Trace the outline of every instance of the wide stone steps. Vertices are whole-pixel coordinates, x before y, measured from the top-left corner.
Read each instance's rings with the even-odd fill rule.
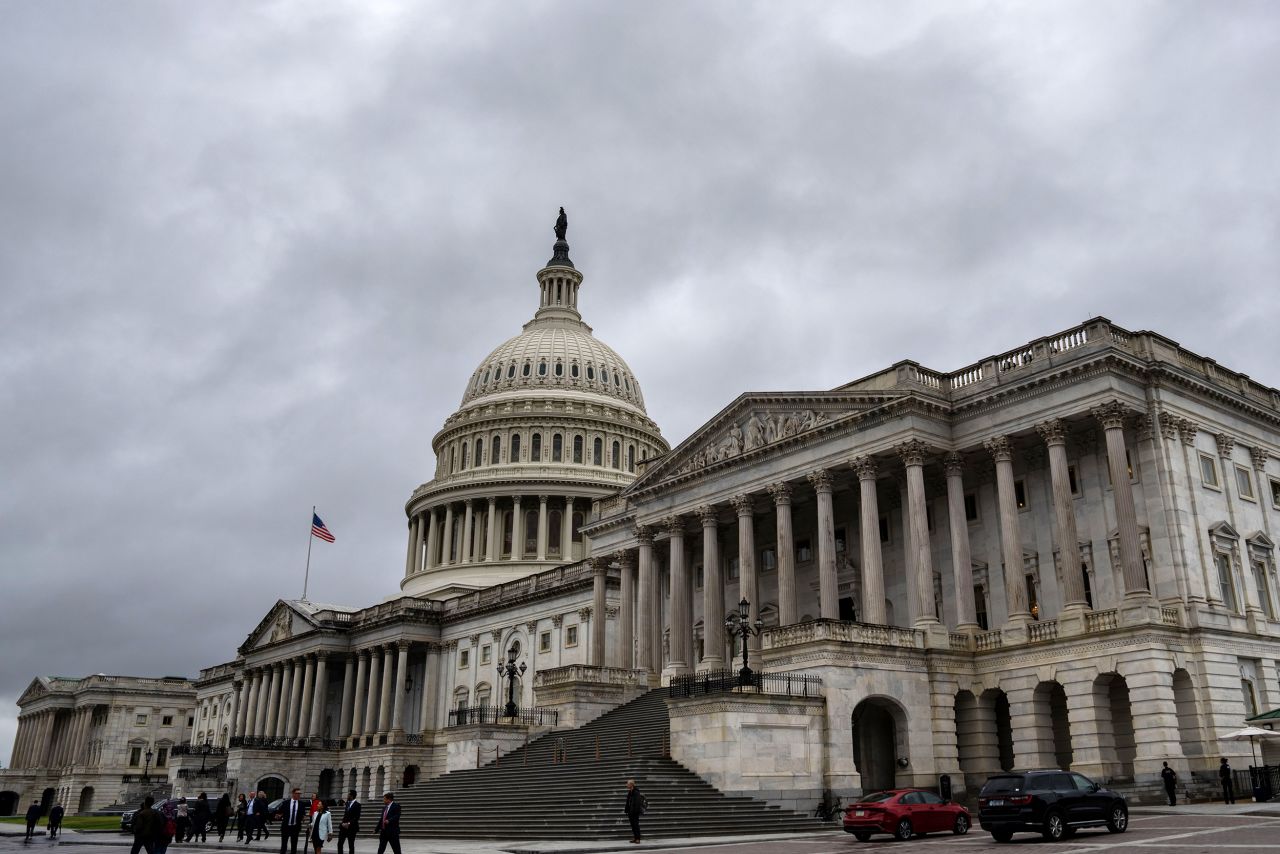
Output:
[[[733,834],[820,830],[818,821],[745,797],[724,795],[700,777],[665,756],[670,725],[663,691],[652,691],[574,730],[554,731],[482,767],[454,772],[404,790],[399,796],[402,807],[402,832],[407,836],[444,838],[587,839],[629,836],[629,825],[623,812],[626,779],[635,779],[650,806],[642,821],[643,834],[656,837],[701,834]]]

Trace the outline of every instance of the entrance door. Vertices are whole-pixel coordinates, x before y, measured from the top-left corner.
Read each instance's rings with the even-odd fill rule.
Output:
[[[864,701],[855,708],[853,715],[853,745],[855,765],[862,778],[863,793],[894,788],[896,777],[896,729],[893,717],[888,710],[874,701]]]
[[[258,790],[263,791],[269,803],[280,798],[284,797],[284,780],[278,777],[273,776],[260,779],[258,783]]]

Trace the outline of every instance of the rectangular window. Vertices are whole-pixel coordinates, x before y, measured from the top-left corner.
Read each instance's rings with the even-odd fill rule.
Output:
[[[539,641],[539,652],[549,652],[551,649],[551,631],[545,631],[540,634]]]
[[[761,550],[759,558],[759,568],[761,572],[770,572],[776,570],[777,566],[777,559],[775,550],[772,548],[765,548]]]
[[[695,588],[701,590],[704,585],[704,567],[700,564],[695,567]]]
[[[1238,494],[1243,500],[1254,501],[1255,497],[1252,481],[1252,474],[1250,470],[1241,466],[1235,466],[1235,471]]]
[[[933,504],[926,504],[926,514],[927,530],[931,533],[935,531],[935,526],[933,508]]]
[[[1269,479],[1271,494],[1271,499],[1273,508],[1280,509],[1280,481],[1273,479]]]
[[[578,643],[578,626],[574,625],[566,627],[565,634],[565,646],[569,648],[576,647]]]
[[[835,540],[835,550],[837,555],[842,554],[846,551],[847,545],[847,536],[845,527],[840,527],[835,530],[834,538]]]
[[[1136,480],[1129,450],[1127,447],[1125,453],[1127,476],[1132,483]],[[1109,487],[1113,484],[1108,457],[1108,462],[1106,468]]]
[[[167,715],[162,717],[162,726],[172,726],[173,722],[173,715]],[[215,708],[214,713],[216,717],[217,711]]]
[[[1199,454],[1201,472],[1203,485],[1214,489],[1220,489],[1216,463],[1213,457],[1207,454]]]
[[[811,540],[806,538],[795,542],[796,556],[797,561],[802,562],[811,561],[813,558]]]
[[[1241,679],[1242,696],[1244,703],[1246,714],[1245,716],[1246,720],[1256,717],[1258,713],[1258,707],[1257,700],[1252,681],[1248,679]]]
[[[1039,620],[1039,609],[1035,579],[1034,575],[1028,573],[1025,577],[1025,583],[1028,605],[1028,607],[1033,619]]]
[[[1015,481],[1014,486],[1015,502],[1019,510],[1025,510],[1028,506],[1027,495],[1025,485],[1025,481],[1020,479]]]
[[[975,614],[976,620],[979,627],[984,631],[988,630],[988,621],[986,597],[985,590],[982,585],[974,585]]]
[[[168,747],[157,747],[155,754],[155,764],[156,768],[162,768],[166,766],[168,753]]]
[[[132,767],[137,767],[141,765],[141,759],[142,747],[131,747],[130,754],[129,765]]]
[[[1275,619],[1275,613],[1265,563],[1261,561],[1254,561],[1252,565],[1259,594],[1260,605],[1267,619]]]
[[[144,726],[147,724],[148,716],[145,714],[137,714],[135,718],[135,725],[140,726]]]
[[[890,542],[891,531],[889,518],[883,515],[879,517],[879,534],[881,543],[886,543]]]
[[[480,664],[489,664],[491,661],[491,645],[484,645],[481,649]]]
[[[739,576],[739,558],[736,556],[730,558],[728,564],[728,579],[737,579]]]
[[[1068,466],[1068,477],[1071,494],[1077,497],[1081,495],[1076,467],[1073,463]]]
[[[979,508],[976,492],[969,492],[964,495],[965,517],[968,522],[972,523],[979,521]]]
[[[1231,577],[1231,568],[1230,555],[1219,553],[1214,557],[1217,568],[1220,597],[1225,606],[1234,612],[1238,610],[1237,603]]]
[[[470,650],[465,649],[459,651],[459,668],[461,669],[469,667],[470,659]]]
[[[1092,609],[1095,607],[1093,602],[1092,587],[1088,565],[1082,562],[1081,568],[1083,579],[1084,594],[1089,608]]]

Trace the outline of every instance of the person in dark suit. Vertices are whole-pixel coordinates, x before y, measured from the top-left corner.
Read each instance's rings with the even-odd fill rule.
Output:
[[[151,854],[154,850],[154,841],[157,835],[157,823],[162,820],[153,808],[154,799],[148,795],[144,800],[140,809],[134,814],[133,821],[134,840],[131,850],[131,854],[138,854],[142,849]]]
[[[400,838],[400,805],[394,801],[394,794],[388,791],[383,797],[384,805],[376,829],[379,834],[379,845],[377,854],[383,854],[389,844],[394,854],[401,854]]]
[[[281,821],[279,830],[281,838],[280,847],[280,854],[297,854],[297,846],[301,828],[309,812],[310,802],[302,802],[300,795],[300,789],[294,788],[291,792],[291,796],[280,808]]]
[[[356,791],[352,790],[348,793],[348,797],[339,826],[338,841],[338,854],[342,854],[344,841],[349,845],[350,854],[354,854],[354,839],[358,833],[361,813],[361,804],[358,799]]]
[[[253,801],[254,816],[250,826],[254,831],[255,842],[258,838],[266,839],[270,836],[268,814],[269,803],[265,791],[259,790]]]
[[[47,824],[49,838],[56,838],[59,834],[61,824],[65,811],[61,804],[55,804],[50,811]]]
[[[1235,804],[1235,796],[1234,792],[1232,770],[1226,757],[1220,757],[1219,776],[1222,787],[1224,803]]]
[[[644,796],[637,787],[634,779],[629,779],[626,784],[627,793],[624,807],[624,811],[628,818],[632,833],[631,843],[641,843],[640,818],[646,810],[647,805]]]
[[[33,801],[26,813],[26,835],[25,842],[31,842],[35,831],[36,826],[43,813],[42,805],[37,801]]]

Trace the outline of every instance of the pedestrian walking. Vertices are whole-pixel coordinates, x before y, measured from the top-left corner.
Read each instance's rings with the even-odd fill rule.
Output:
[[[269,827],[269,803],[264,790],[258,790],[255,802],[256,806],[255,811],[257,813],[256,826],[257,831],[264,840],[270,838]]]
[[[347,800],[339,826],[338,839],[338,854],[343,854],[344,841],[349,845],[350,854],[355,854],[354,847],[354,842],[359,830],[361,811],[361,804],[358,799],[356,790],[352,790],[348,794]]]
[[[647,800],[636,784],[633,778],[626,781],[626,797],[624,809],[630,823],[632,835],[631,843],[641,843],[640,817],[647,811]]]
[[[189,837],[191,823],[189,806],[184,796],[178,800],[175,812],[176,829],[174,835],[174,841],[178,844],[185,842]]]
[[[31,842],[38,822],[44,812],[39,801],[33,801],[26,813],[26,837],[24,842]]]
[[[1177,773],[1171,768],[1166,760],[1160,773],[1169,802],[1170,807],[1176,805],[1176,793]]]
[[[201,842],[207,842],[207,829],[212,819],[212,814],[206,792],[201,792],[197,797],[193,806],[190,811],[190,828],[186,837],[186,841],[193,841],[198,838]]]
[[[1219,771],[1218,772],[1222,787],[1224,803],[1231,804],[1235,804],[1235,798],[1233,782],[1232,770],[1226,757],[1221,757],[1220,762]]]
[[[282,805],[280,813],[281,821],[279,830],[281,838],[280,843],[280,854],[297,854],[297,845],[301,829],[309,804],[302,802],[300,789],[294,788],[291,792],[291,797]]]
[[[141,808],[133,816],[133,826],[134,840],[131,850],[131,854],[139,854],[139,850],[145,850],[149,854],[154,854],[154,843],[157,835],[156,824],[159,817],[153,808],[154,799],[149,796],[143,800]]]
[[[229,794],[224,792],[221,796],[214,810],[214,820],[218,835],[218,841],[222,842],[227,831],[228,825],[232,815],[232,809]]]
[[[247,842],[251,834],[249,827],[249,800],[243,792],[238,797],[236,808],[237,842],[243,839]]]
[[[314,854],[322,854],[323,846],[332,833],[332,817],[326,805],[321,801],[318,810],[312,818],[310,839],[314,849]]]
[[[56,838],[59,834],[62,821],[65,811],[63,806],[59,803],[55,803],[50,811],[47,822],[48,834],[49,838]]]
[[[376,854],[383,854],[389,845],[394,854],[401,854],[400,839],[400,805],[396,803],[392,792],[386,792],[383,797],[384,805],[376,829],[379,834],[379,846]]]
[[[157,831],[153,844],[155,854],[164,854],[177,835],[177,802],[171,799],[164,799],[157,809],[157,819],[156,823]]]

